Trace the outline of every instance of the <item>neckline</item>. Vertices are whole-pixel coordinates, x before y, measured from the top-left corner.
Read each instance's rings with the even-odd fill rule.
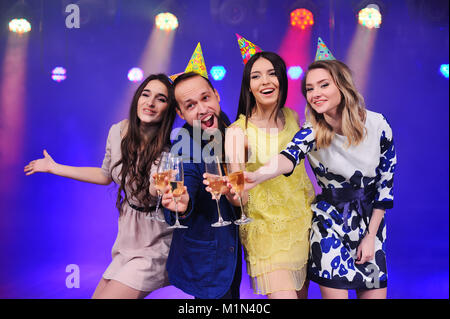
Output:
[[[363,122],[365,128],[367,127],[368,115],[368,111],[366,108],[366,116],[364,122],[364,124]],[[342,135],[335,132],[334,133],[335,135],[341,138],[347,138],[347,136],[346,135]]]
[[[271,134],[266,131],[265,129],[259,127],[250,121],[250,119],[249,118],[248,122],[252,127],[254,127],[266,135],[270,136],[271,137],[275,137],[283,133],[287,130],[288,125],[287,112],[285,109],[287,107],[284,107],[280,110],[282,110],[284,118],[284,126],[280,131],[275,134]],[[242,117],[245,122],[245,116],[241,114]]]

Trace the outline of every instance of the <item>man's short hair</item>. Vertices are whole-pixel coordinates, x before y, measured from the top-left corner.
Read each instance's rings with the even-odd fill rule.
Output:
[[[206,81],[213,91],[215,90],[215,89],[209,79],[206,78],[199,74],[199,73],[191,71],[191,72],[184,73],[178,76],[173,83],[173,88],[174,92],[177,85],[186,80],[197,76],[202,78]],[[178,104],[178,102],[175,103],[175,104],[178,109],[180,110],[180,108]]]

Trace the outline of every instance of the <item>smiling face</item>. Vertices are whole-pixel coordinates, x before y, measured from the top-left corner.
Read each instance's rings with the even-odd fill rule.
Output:
[[[168,89],[163,83],[158,80],[150,80],[143,90],[138,100],[137,105],[137,115],[140,120],[144,123],[150,124],[151,123],[160,123],[164,112],[168,106]]]
[[[204,78],[200,76],[194,76],[181,81],[175,88],[175,97],[179,107],[179,110],[177,107],[177,114],[191,126],[196,126],[200,125],[202,130],[214,129],[218,129],[218,117],[220,113],[220,97],[216,90],[212,88]]]
[[[313,69],[308,72],[306,80],[306,98],[311,107],[318,113],[320,114],[335,115],[341,102],[341,94],[331,75],[327,70],[320,68],[317,69]]]
[[[250,75],[250,90],[254,97],[257,105],[262,106],[271,107],[275,107],[277,103],[279,94],[279,83],[273,64],[268,60],[264,58],[260,58],[256,60],[252,67]]]

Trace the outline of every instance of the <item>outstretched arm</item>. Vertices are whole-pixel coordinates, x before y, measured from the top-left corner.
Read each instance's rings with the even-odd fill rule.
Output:
[[[103,185],[107,185],[111,183],[112,179],[104,174],[101,168],[97,167],[78,167],[63,165],[55,162],[45,149],[43,152],[45,158],[38,159],[31,162],[23,169],[27,176],[39,172],[44,172],[85,182]]]
[[[271,158],[271,160],[254,172],[246,172],[245,175],[246,178],[245,185],[246,190],[253,188],[258,184],[283,174],[289,176],[293,171],[296,165],[298,165],[308,152],[314,149],[315,141],[314,134],[312,128],[309,124],[305,123],[300,131],[297,132],[291,141],[281,153]]]
[[[279,154],[273,157],[272,157],[270,161],[260,168],[253,172],[244,172],[245,180],[245,190],[248,190],[263,182],[281,175],[290,173],[294,168],[294,163],[283,154]]]
[[[225,139],[225,154],[227,170],[228,171],[227,175],[230,176],[230,173],[242,170],[245,168],[248,151],[248,143],[247,136],[241,128],[237,126],[231,126],[226,130]],[[238,195],[229,182],[227,190],[224,194],[228,200],[233,206],[240,207],[239,197]],[[245,205],[248,201],[248,191],[244,190],[240,195],[243,204]],[[205,179],[203,184],[209,185],[208,181]],[[207,191],[212,191],[208,186]]]

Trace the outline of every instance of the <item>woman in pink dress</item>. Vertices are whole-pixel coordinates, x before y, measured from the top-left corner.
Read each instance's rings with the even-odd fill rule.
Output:
[[[119,186],[116,204],[119,211],[118,226],[118,234],[112,250],[112,261],[104,273],[92,297],[97,298],[145,298],[150,292],[170,284],[165,267],[173,232],[167,228],[167,224],[158,222],[147,217],[148,214],[163,214],[155,211],[157,196],[151,175],[156,171],[157,160],[163,151],[169,149],[171,128],[175,117],[172,86],[166,75],[156,74],[145,79],[134,94],[129,113],[129,118],[115,124],[110,128],[102,167],[76,167],[57,164],[44,149],[44,157],[30,162],[24,169],[27,176],[37,172],[46,172],[80,181],[104,185],[114,182]]]

